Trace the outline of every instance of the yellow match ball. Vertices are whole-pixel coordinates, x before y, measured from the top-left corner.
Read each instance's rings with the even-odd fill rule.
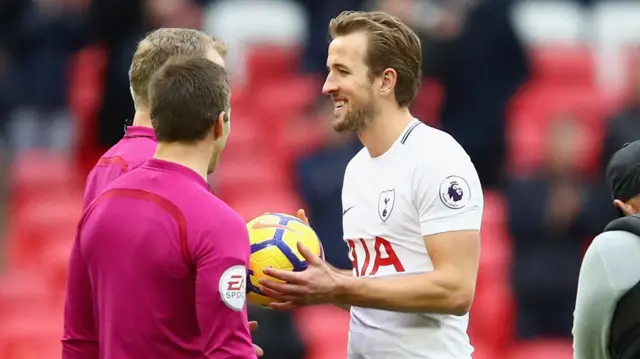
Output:
[[[324,252],[318,236],[311,227],[296,217],[290,215],[275,213],[267,213],[256,218],[247,223],[251,246],[251,252],[249,272],[249,281],[247,285],[248,299],[250,303],[266,307],[276,299],[265,296],[261,291],[261,287],[258,282],[259,278],[267,277],[262,271],[269,267],[282,270],[293,271],[304,271],[307,267],[306,259],[298,252],[297,242],[302,242],[310,251],[324,260]]]

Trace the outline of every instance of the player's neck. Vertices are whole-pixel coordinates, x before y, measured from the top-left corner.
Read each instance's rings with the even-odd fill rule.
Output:
[[[379,112],[376,117],[372,119],[366,129],[358,135],[362,143],[367,149],[371,157],[377,157],[385,153],[393,144],[401,134],[406,127],[414,118],[407,108],[402,108]]]
[[[200,175],[206,180],[210,158],[207,154],[211,154],[211,149],[204,149],[205,143],[195,144],[171,143],[163,142],[159,142],[155,153],[154,158],[178,164],[191,169]]]
[[[146,127],[152,128],[152,125],[150,115],[148,110],[143,108],[138,108],[140,109],[136,109],[132,123],[133,126]]]

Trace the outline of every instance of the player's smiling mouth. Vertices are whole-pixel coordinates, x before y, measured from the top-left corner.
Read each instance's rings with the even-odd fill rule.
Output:
[[[347,102],[346,100],[342,99],[334,99],[334,112],[337,112],[344,108]]]

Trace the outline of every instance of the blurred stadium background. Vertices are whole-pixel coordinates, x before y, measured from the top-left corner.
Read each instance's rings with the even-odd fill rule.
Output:
[[[85,176],[99,155],[122,136],[124,123],[133,113],[127,82],[127,70],[136,42],[150,29],[160,27],[190,27],[203,29],[225,40],[231,49],[226,63],[233,74],[233,132],[218,172],[210,179],[215,191],[247,219],[267,211],[293,212],[300,207],[306,207],[334,265],[350,268],[341,238],[340,191],[344,167],[359,145],[356,139],[334,135],[330,129],[331,104],[320,96],[326,57],[328,20],[343,10],[381,8],[409,22],[422,38],[424,51],[424,85],[412,108],[417,118],[452,133],[471,154],[485,186],[486,201],[481,266],[476,297],[471,314],[470,332],[477,359],[571,359],[571,321],[580,260],[588,243],[615,214],[603,183],[603,167],[612,152],[626,142],[640,138],[640,67],[637,56],[640,43],[640,2],[535,0],[378,0],[4,0],[0,2],[0,180],[2,208],[0,234],[0,359],[59,358],[67,257],[80,214]],[[349,314],[330,307],[315,307],[284,314],[252,308],[250,314],[261,322],[254,339],[266,350],[268,359],[344,359]]]

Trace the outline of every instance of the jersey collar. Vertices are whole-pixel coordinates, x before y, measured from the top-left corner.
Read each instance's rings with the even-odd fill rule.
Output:
[[[192,180],[197,183],[208,191],[211,191],[210,187],[207,181],[197,173],[191,169],[185,166],[172,162],[154,158],[152,158],[145,162],[144,166],[149,168],[158,169],[164,171],[176,172],[184,175]]]
[[[125,138],[130,138],[143,137],[153,139],[155,142],[156,138],[153,128],[141,126],[127,126],[125,130]]]

